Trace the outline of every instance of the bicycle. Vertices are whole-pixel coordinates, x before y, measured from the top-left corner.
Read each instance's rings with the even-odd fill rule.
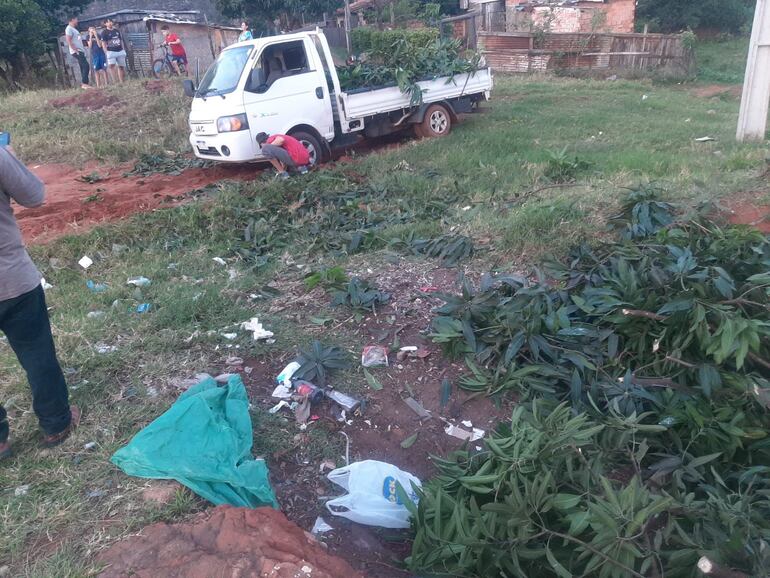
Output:
[[[179,75],[184,76],[188,75],[186,64],[182,62],[177,62],[179,69],[179,74],[174,66],[169,48],[167,44],[162,44],[159,46],[163,51],[163,57],[154,60],[152,64],[152,70],[154,78],[158,79],[162,78],[166,78]]]

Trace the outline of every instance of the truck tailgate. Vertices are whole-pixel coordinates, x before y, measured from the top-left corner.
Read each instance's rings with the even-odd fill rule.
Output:
[[[343,112],[348,119],[359,119],[378,114],[409,108],[410,104],[410,96],[403,93],[395,86],[352,93],[341,93],[340,97],[343,105]],[[425,103],[437,102],[474,94],[486,93],[487,99],[493,85],[491,68],[477,70],[474,74],[460,74],[453,77],[441,77],[431,80],[417,82],[423,90],[423,99]]]

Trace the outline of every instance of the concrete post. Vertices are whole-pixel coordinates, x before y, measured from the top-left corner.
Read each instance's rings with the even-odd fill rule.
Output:
[[[770,0],[757,0],[742,96],[737,133],[737,138],[739,142],[764,140],[765,136],[770,100]]]

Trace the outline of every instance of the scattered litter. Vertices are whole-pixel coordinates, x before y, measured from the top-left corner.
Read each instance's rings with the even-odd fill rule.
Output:
[[[236,366],[242,366],[244,362],[244,360],[240,357],[235,356],[231,356],[226,359],[225,363],[226,365],[231,367]]]
[[[322,473],[327,469],[331,471],[332,470],[336,469],[336,464],[333,460],[329,459],[325,459],[327,460],[322,461],[319,467],[319,472]]]
[[[310,418],[311,402],[309,397],[305,397],[298,404],[295,408],[294,411],[296,422],[301,425],[306,424]]]
[[[293,394],[291,387],[284,384],[280,384],[273,390],[272,397],[279,399],[290,399]]]
[[[112,345],[100,344],[96,344],[94,347],[95,351],[100,354],[104,354],[111,353],[117,351],[117,346]]]
[[[418,402],[412,397],[408,397],[403,401],[422,419],[431,418],[432,416],[431,412],[427,410]]]
[[[237,337],[237,333],[222,333],[221,336],[228,340],[235,340]]]
[[[364,369],[365,377],[370,387],[374,390],[382,390],[383,386],[371,373]]]
[[[91,491],[86,494],[87,497],[93,499],[97,499],[103,497],[107,495],[107,491],[100,489],[96,489]]]
[[[128,285],[132,285],[136,287],[146,287],[151,285],[151,280],[143,276],[138,277],[130,278],[126,281]]]
[[[699,143],[715,141],[716,139],[712,137],[708,136],[704,136],[704,137],[695,138],[694,140]]]
[[[224,374],[220,374],[213,378],[217,383],[225,384],[229,382],[232,378],[237,377],[237,374],[229,373],[222,373]]]
[[[471,210],[472,206],[469,205],[462,208],[462,211],[466,212],[470,210]]]
[[[151,304],[147,303],[141,303],[143,304],[139,304],[136,308],[136,313],[142,314],[147,312],[152,308]]]
[[[419,433],[415,431],[415,433],[408,437],[404,440],[400,444],[403,449],[407,449],[413,446],[416,442],[418,438]]]
[[[462,440],[473,442],[483,438],[485,434],[485,431],[479,428],[473,428],[473,432],[470,432],[452,424],[447,424],[444,431],[449,435]]]
[[[333,470],[327,475],[328,479],[348,492],[347,494],[328,501],[326,507],[334,515],[344,517],[358,523],[389,528],[410,528],[410,514],[397,492],[398,484],[415,504],[419,500],[414,488],[422,487],[418,478],[387,463],[373,460],[366,460]]]
[[[53,285],[49,284],[44,277],[41,280],[41,284],[44,291],[45,291],[49,290],[53,288]]]
[[[642,100],[645,101],[650,97],[646,94],[645,93],[642,97]]]
[[[273,337],[275,333],[264,329],[263,325],[259,321],[257,317],[255,317],[248,321],[241,323],[241,329],[253,332],[253,339],[257,341],[265,339],[269,339]]]
[[[333,528],[321,517],[317,517],[311,531],[312,535],[316,536],[333,530]]]
[[[130,248],[126,245],[117,244],[113,244],[111,250],[113,254],[117,255],[121,254],[129,249]]]
[[[93,292],[98,293],[105,292],[108,288],[107,284],[101,283],[96,283],[92,280],[88,280],[86,284],[87,288]]]
[[[106,313],[103,311],[97,310],[95,311],[91,311],[87,314],[87,318],[91,318],[91,319],[103,317]]]
[[[85,444],[84,444],[83,448],[86,450],[91,450],[95,448],[97,444],[95,443],[97,442],[89,442]]]
[[[245,368],[244,366],[244,372],[248,375],[250,375],[252,373],[253,369],[254,368],[250,366],[246,366]]]
[[[14,493],[15,496],[18,497],[27,495],[28,491],[29,491],[30,485],[26,484],[28,485],[22,485],[15,488]]]
[[[469,420],[465,420],[461,422],[463,426],[470,428],[473,428],[473,425],[471,421]]]
[[[363,367],[371,367],[388,366],[388,351],[385,347],[378,345],[372,345],[364,347],[361,358],[361,363]]]
[[[215,258],[211,259],[215,262],[223,266],[226,266],[226,262],[223,258],[219,257],[215,257]]]
[[[307,398],[313,404],[320,402],[324,397],[324,392],[322,389],[308,381],[300,380],[295,383],[294,386],[295,394],[303,398]]]
[[[354,411],[361,405],[361,401],[336,390],[329,390],[325,392],[327,397],[349,411]]]
[[[146,393],[148,397],[153,398],[154,398],[158,397],[159,393],[156,387],[154,386],[148,386],[146,389]]]
[[[295,361],[288,364],[279,374],[276,378],[276,382],[290,386],[291,386],[291,380],[296,371],[300,369],[301,365]]]
[[[303,565],[300,570],[305,574],[311,574],[312,572],[312,567],[311,567],[307,565]]]
[[[267,411],[271,414],[275,414],[279,412],[283,407],[290,407],[290,404],[286,401],[281,401]]]
[[[83,256],[78,262],[79,265],[84,269],[88,269],[94,263],[92,259],[91,258],[87,256]]]
[[[229,280],[234,280],[239,276],[239,272],[235,269],[230,269],[228,270]]]
[[[400,348],[400,351],[409,353],[410,352],[417,352],[419,347],[415,346],[405,346]]]
[[[350,465],[350,438],[346,432],[342,431],[338,432],[346,438],[346,442],[345,461],[346,465]]]

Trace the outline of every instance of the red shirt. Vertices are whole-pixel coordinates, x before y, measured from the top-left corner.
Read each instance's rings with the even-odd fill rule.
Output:
[[[186,55],[185,50],[181,43],[179,44],[171,44],[172,42],[176,42],[180,40],[178,36],[174,33],[169,33],[166,37],[166,41],[170,46],[171,51],[172,55],[181,57]]]
[[[309,153],[302,143],[293,137],[286,135],[272,135],[267,139],[266,144],[272,144],[279,136],[284,141],[282,146],[288,153],[296,165],[306,165],[310,163]]]

